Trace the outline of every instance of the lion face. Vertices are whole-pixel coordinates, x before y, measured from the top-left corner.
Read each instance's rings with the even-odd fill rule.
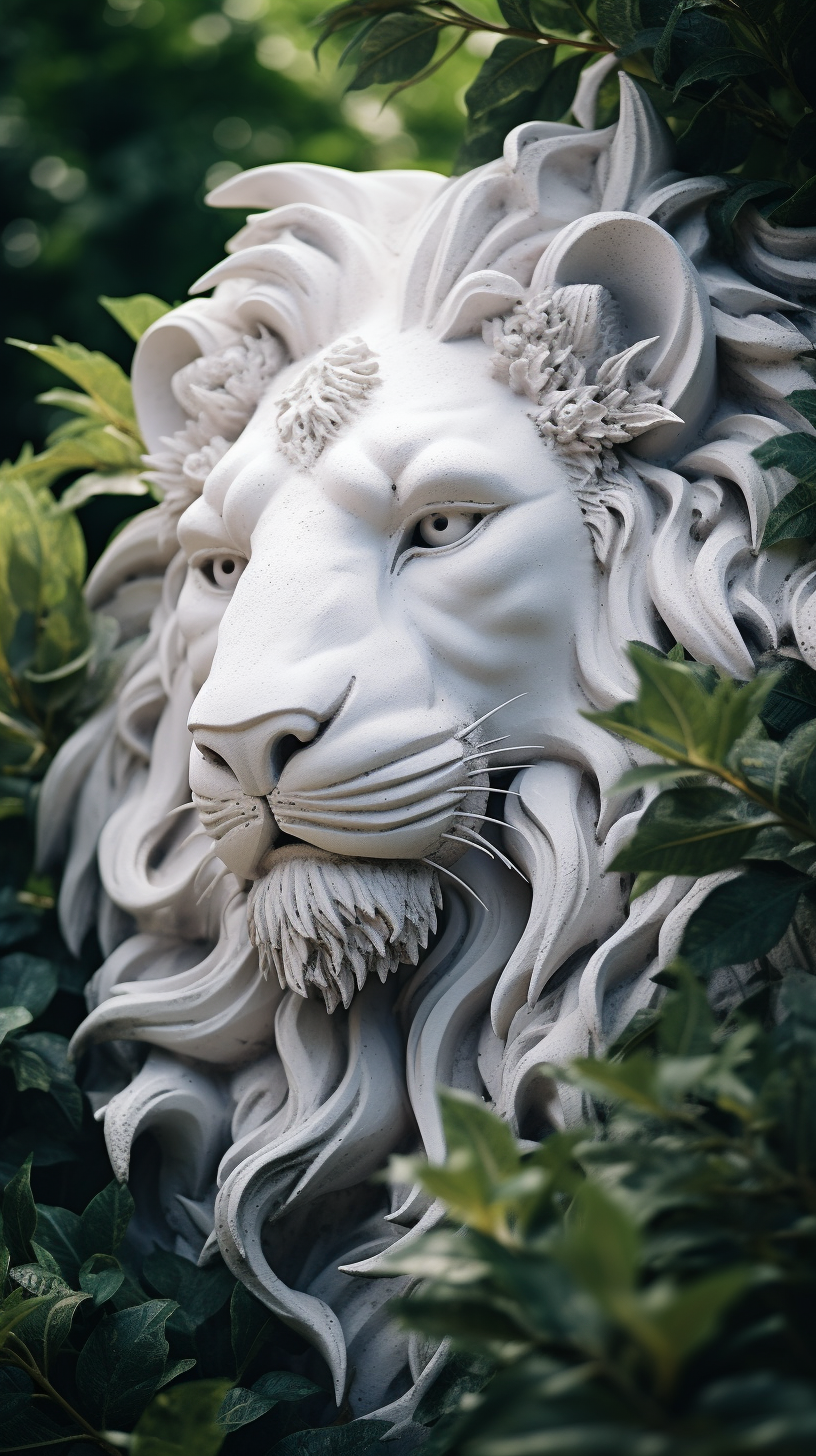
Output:
[[[537,437],[523,401],[490,376],[488,351],[478,339],[440,345],[419,331],[371,339],[380,361],[379,382],[354,418],[308,470],[293,465],[279,445],[274,422],[291,370],[260,404],[252,423],[212,473],[201,498],[187,510],[178,532],[192,567],[179,609],[201,687],[189,717],[194,737],[190,781],[225,862],[245,877],[257,877],[278,832],[339,856],[402,860],[461,853],[450,838],[469,809],[483,810],[487,768],[529,762],[541,743],[541,724],[583,705],[572,660],[577,617],[592,601],[596,561],[564,464]]]

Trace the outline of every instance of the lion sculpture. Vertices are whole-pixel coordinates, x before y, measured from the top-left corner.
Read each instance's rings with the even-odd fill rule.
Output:
[[[683,646],[696,659],[744,680],[770,649],[816,662],[816,580],[795,545],[758,549],[768,512],[794,482],[782,470],[761,471],[750,452],[773,434],[807,427],[784,398],[812,381],[800,359],[813,348],[814,231],[774,228],[750,205],[739,216],[733,265],[712,249],[706,211],[729,184],[676,171],[670,135],[634,82],[622,75],[620,122],[603,130],[532,121],[509,134],[502,158],[453,181],[418,171],[359,174],[299,163],[262,167],[236,176],[211,195],[213,205],[255,210],[220,262],[139,342],[132,381],[160,505],[136,517],[107,549],[87,584],[91,607],[116,618],[131,649],[116,695],[60,751],[43,786],[40,829],[41,863],[64,866],[59,913],[75,950],[94,925],[106,959],[94,977],[74,1052],[92,1051],[87,1079],[118,1179],[132,1179],[139,1239],[203,1261],[220,1253],[240,1280],[322,1354],[354,1413],[404,1422],[445,1354],[393,1327],[384,1305],[401,1281],[365,1279],[384,1251],[439,1219],[417,1190],[370,1182],[395,1149],[444,1155],[435,1087],[446,1083],[486,1099],[527,1139],[582,1117],[580,1099],[535,1069],[602,1048],[658,993],[651,976],[671,958],[709,883],[667,878],[627,908],[628,880],[604,870],[631,832],[641,801],[611,794],[633,752],[580,715],[632,695],[627,641]]]

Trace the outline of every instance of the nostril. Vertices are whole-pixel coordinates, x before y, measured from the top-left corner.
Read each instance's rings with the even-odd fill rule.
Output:
[[[274,778],[278,781],[286,765],[293,755],[304,746],[303,742],[293,734],[287,734],[280,739],[272,751],[272,762]]]
[[[206,762],[219,767],[229,770],[229,766],[224,758],[219,754],[207,746],[197,742],[196,746],[199,752]]]

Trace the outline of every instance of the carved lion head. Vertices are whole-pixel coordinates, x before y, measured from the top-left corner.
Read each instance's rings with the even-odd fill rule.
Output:
[[[95,919],[106,955],[77,1044],[109,1043],[96,1077],[111,1155],[122,1177],[136,1135],[152,1131],[162,1157],[135,1181],[151,1235],[194,1255],[220,1250],[241,1279],[325,1354],[342,1394],[350,1341],[358,1411],[400,1400],[424,1364],[396,1335],[384,1343],[375,1300],[363,1319],[339,1262],[360,1269],[429,1212],[409,1189],[387,1223],[366,1178],[397,1145],[443,1151],[434,1091],[440,1080],[488,1096],[526,1136],[581,1114],[569,1094],[535,1074],[538,1064],[603,1046],[656,991],[650,976],[671,957],[703,887],[666,879],[627,910],[627,885],[603,870],[631,829],[638,803],[610,795],[630,752],[581,716],[631,692],[625,642],[682,643],[695,658],[744,678],[767,649],[811,652],[810,577],[792,548],[758,549],[765,519],[791,481],[752,460],[755,445],[799,421],[784,396],[810,382],[797,361],[812,345],[797,299],[815,287],[805,239],[744,208],[733,266],[712,251],[705,210],[728,184],[675,171],[671,139],[633,83],[623,77],[621,121],[601,132],[535,121],[508,136],[503,158],[453,182],[418,172],[355,175],[297,163],[259,168],[224,183],[211,202],[256,210],[220,262],[141,340],[134,368],[135,398],[163,503],[119,535],[92,576],[90,601],[119,617],[135,644],[117,699],[64,748],[43,793],[43,857],[67,855],[61,913],[72,944]]]

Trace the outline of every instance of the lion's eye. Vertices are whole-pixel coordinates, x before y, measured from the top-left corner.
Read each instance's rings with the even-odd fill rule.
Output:
[[[475,513],[443,509],[435,511],[426,516],[418,523],[412,544],[419,546],[444,546],[455,543],[470,533],[483,517]]]
[[[244,558],[228,553],[222,553],[201,563],[200,569],[209,581],[214,585],[225,590],[232,590],[247,564]]]

